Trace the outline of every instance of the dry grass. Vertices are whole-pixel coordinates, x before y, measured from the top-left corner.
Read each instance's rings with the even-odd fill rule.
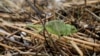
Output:
[[[54,0],[47,2],[49,1],[43,0],[43,1],[38,0],[38,1],[34,3],[34,1],[30,0],[20,1],[22,2],[18,4],[18,2],[21,0],[16,1],[16,4],[15,1],[15,0],[13,0],[15,2],[11,2],[13,1],[11,0],[3,0],[1,1],[0,2],[0,56],[78,56],[92,56],[94,55],[99,56],[100,54],[100,17],[100,1],[98,0],[87,0],[85,1],[82,0],[78,1],[80,0],[75,1],[77,0],[68,1],[68,0],[63,2],[61,1],[54,1]],[[64,20],[65,23],[68,24],[74,25],[78,30],[78,32],[74,34],[67,36],[63,36],[59,38],[59,36],[52,34],[48,34],[45,30],[44,32],[36,33],[37,30],[33,28],[29,28],[25,26],[29,23],[36,24],[40,24],[57,19]]]

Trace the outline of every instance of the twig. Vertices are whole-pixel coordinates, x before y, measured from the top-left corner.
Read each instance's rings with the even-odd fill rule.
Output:
[[[100,36],[94,33],[89,30],[84,30],[93,36],[97,38],[99,38]]]
[[[78,39],[84,40],[89,42],[90,40],[93,41],[94,39],[86,37],[81,36],[77,34],[73,34],[73,37],[80,38]]]
[[[95,49],[93,49],[93,47],[83,44],[78,43],[76,44],[83,48],[85,48],[89,50],[96,51],[96,52],[100,51],[100,49],[95,47]]]
[[[84,1],[81,2],[72,4],[74,3],[70,2],[71,3],[64,3],[63,6],[66,7],[72,7],[72,5],[81,5],[79,6],[84,5]],[[97,0],[92,0],[94,1],[87,1],[87,5],[89,5],[99,3]]]
[[[6,37],[7,38],[8,38],[14,35],[19,32],[21,31],[17,31]]]
[[[27,30],[26,29],[14,26],[5,24],[5,26],[10,27],[14,29],[16,29],[27,33],[32,35],[36,38],[38,38],[42,40],[44,39],[44,37],[31,31]]]
[[[35,5],[33,6],[29,0],[24,0],[29,4],[27,5],[31,6],[31,8],[35,11],[37,15],[40,15],[38,16],[42,18],[43,16],[44,18],[43,14],[44,13],[40,11]]]
[[[0,43],[0,46],[2,46],[9,49],[15,50],[19,52],[22,52],[20,50],[15,47],[13,47]]]
[[[52,18],[54,16],[52,15],[46,18],[47,19],[42,19],[42,21],[48,20]],[[38,21],[36,22],[34,22],[34,24],[38,24],[42,22]]]
[[[29,15],[25,13],[21,15],[17,13],[18,14],[12,14],[4,13],[0,13],[0,17],[5,20],[11,19],[12,20],[27,20],[24,18],[29,18]],[[14,16],[13,17],[13,15],[14,15]]]
[[[85,8],[87,5],[87,0],[84,0],[85,4]]]
[[[32,48],[30,46],[26,46],[26,45],[20,42],[14,40],[8,39],[10,38],[2,37],[5,39],[12,42],[25,47],[30,48]]]
[[[81,56],[83,56],[83,52],[82,52],[74,41],[70,41],[70,42],[72,45],[76,50],[79,54]]]
[[[64,36],[64,39],[73,40],[73,41],[85,44],[96,47],[100,47],[100,45],[95,43],[88,42],[86,41],[73,38],[66,36]]]
[[[84,10],[91,14],[95,19],[96,17],[96,20],[100,22],[100,17],[95,14],[89,10],[87,9]]]
[[[12,35],[10,33],[1,31],[0,34],[6,35],[8,36]],[[14,35],[11,37],[18,38],[22,38],[20,36]],[[25,40],[30,41],[32,41],[26,38],[23,38]]]
[[[20,54],[29,55],[36,55],[36,53],[32,52],[20,52]],[[37,56],[47,56],[49,55],[45,54],[38,53]]]

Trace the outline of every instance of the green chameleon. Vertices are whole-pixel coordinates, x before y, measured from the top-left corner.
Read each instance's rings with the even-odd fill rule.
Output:
[[[75,28],[74,26],[69,24],[65,24],[62,20],[53,20],[48,22],[47,22],[45,26],[47,31],[52,34],[55,34],[59,36],[64,36],[72,34],[76,32],[77,32],[76,26]],[[43,29],[42,25],[28,25],[28,27],[33,27],[39,29],[36,31],[40,32],[44,30]]]

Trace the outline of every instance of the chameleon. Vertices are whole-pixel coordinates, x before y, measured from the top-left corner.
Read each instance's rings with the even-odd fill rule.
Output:
[[[70,35],[77,32],[77,30],[75,26],[69,24],[65,24],[62,20],[51,20],[53,21],[46,22],[45,27],[48,32],[52,34],[55,34],[59,36],[65,36]],[[30,27],[37,28],[37,32],[39,32],[43,31],[43,29],[42,25],[28,25],[28,27]]]

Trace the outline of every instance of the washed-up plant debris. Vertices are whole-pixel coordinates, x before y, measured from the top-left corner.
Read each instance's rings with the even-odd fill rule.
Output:
[[[0,56],[100,56],[100,1],[98,0],[0,0]]]

